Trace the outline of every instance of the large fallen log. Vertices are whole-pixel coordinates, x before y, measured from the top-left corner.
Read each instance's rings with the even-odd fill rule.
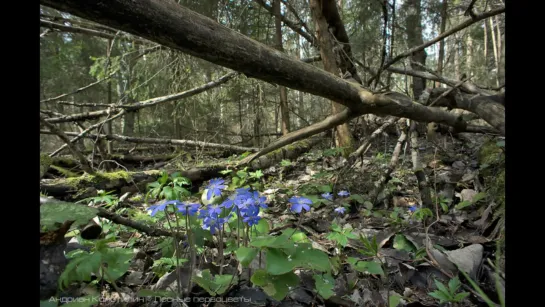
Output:
[[[145,193],[147,184],[156,180],[163,172],[156,170],[151,171],[132,172],[120,171],[109,173],[102,173],[98,172],[94,175],[85,174],[79,177],[54,179],[42,179],[40,182],[40,188],[41,192],[59,199],[73,201],[96,195],[96,190],[115,191],[120,194],[127,192],[141,192]],[[315,137],[310,139],[301,141],[281,149],[269,153],[254,160],[250,163],[245,165],[238,165],[237,167],[247,166],[253,170],[266,168],[278,163],[284,159],[294,159],[308,151],[322,139],[319,137]],[[191,180],[195,189],[204,181],[216,177],[221,177],[221,171],[226,169],[233,168],[232,162],[226,162],[204,167],[193,167],[182,171],[181,175]],[[179,172],[179,169],[167,169],[166,172],[170,174],[175,172]]]
[[[492,95],[488,96],[468,94],[457,91],[452,91],[448,93],[449,89],[441,88],[436,88],[431,90],[427,101],[422,102],[425,104],[430,104],[435,101],[434,106],[440,107],[457,108],[472,112],[476,114],[497,130],[503,135],[505,135],[505,108],[504,106],[505,94]],[[442,94],[446,94],[442,98]]]

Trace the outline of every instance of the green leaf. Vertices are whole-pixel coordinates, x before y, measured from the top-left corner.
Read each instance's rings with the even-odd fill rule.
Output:
[[[467,201],[463,201],[459,203],[454,207],[459,210],[460,210],[464,208],[472,205],[472,202],[465,200]]]
[[[281,249],[273,248],[268,248],[266,254],[266,268],[268,273],[272,275],[281,275],[289,272],[293,270],[297,263],[292,257],[285,254]]]
[[[442,202],[440,204],[442,208],[443,212],[445,212],[445,213],[449,211],[448,206],[446,203]]]
[[[400,234],[396,234],[394,238],[393,247],[398,250],[404,250],[408,252],[413,252],[417,249],[415,245],[407,239],[404,235]]]
[[[281,161],[280,164],[283,167],[291,166],[292,164],[292,162],[288,160],[285,160],[285,159]]]
[[[250,176],[254,178],[258,179],[264,176],[264,175],[261,170],[257,170],[256,172],[250,172]]]
[[[67,221],[74,221],[74,226],[82,225],[86,224],[97,215],[98,209],[78,204],[66,202],[50,202],[40,205],[40,225],[50,232],[57,229],[59,225]]]
[[[454,296],[454,300],[457,302],[461,302],[463,300],[468,296],[471,294],[468,292],[462,292],[460,293],[459,293]]]
[[[308,243],[299,243],[296,249],[295,260],[298,266],[299,266],[323,272],[329,272],[331,268],[328,255],[322,251],[312,248],[312,244]],[[310,258],[313,261],[309,261]]]
[[[313,275],[314,281],[315,279],[315,286],[318,293],[321,297],[327,300],[328,299],[333,295],[334,295],[333,289],[335,285],[335,281],[331,275],[329,274],[315,274],[317,275]]]
[[[237,249],[235,253],[238,261],[240,261],[243,266],[247,267],[256,256],[258,252],[259,251],[255,248],[254,248],[241,247]]]
[[[435,280],[435,283],[439,291],[443,292],[446,295],[450,296],[450,291],[446,288],[444,284],[443,284],[437,280]]]
[[[442,303],[450,301],[450,297],[449,297],[442,292],[440,291],[434,291],[430,293],[427,294],[430,296],[439,300],[440,303]]]
[[[289,272],[285,274],[272,276],[263,270],[256,270],[256,272],[252,275],[251,280],[255,285],[262,287],[263,291],[275,299],[279,301],[285,298],[289,291],[289,288],[295,286],[299,284],[299,277],[292,272]]]
[[[193,281],[195,282],[204,289],[212,296],[220,295],[226,292],[229,288],[231,282],[236,283],[238,282],[238,278],[236,276],[228,275],[220,275],[212,276],[209,270],[207,269],[201,272],[201,276],[193,276]]]
[[[219,171],[221,172],[219,173],[225,175],[228,174],[232,172],[232,170],[228,169],[226,170]]]
[[[175,191],[169,186],[165,186],[162,191],[160,195],[164,196],[165,199],[170,200],[175,200],[178,198]]]
[[[270,230],[270,226],[266,219],[260,219],[257,224],[258,225],[255,225],[253,229],[256,231],[258,235],[264,235],[268,234]],[[252,233],[254,232],[253,230]]]
[[[379,263],[372,261],[358,261],[354,267],[353,268],[358,271],[371,274],[375,274],[384,275],[383,269]]]
[[[329,185],[320,185],[322,186],[318,186],[318,190],[322,193],[331,193],[332,191],[332,187]]]
[[[333,231],[338,232],[342,232],[342,228],[336,223],[332,223],[331,228]]]
[[[477,194],[473,196],[472,202],[475,203],[476,203],[481,200],[485,198],[486,198],[487,194],[484,192],[481,192],[477,193]]]
[[[401,300],[401,296],[394,294],[395,295],[390,295],[389,300],[389,307],[397,307],[399,304]]]
[[[373,203],[369,201],[365,201],[364,204],[365,208],[369,210],[372,210],[373,208]]]
[[[362,196],[358,194],[354,194],[350,196],[350,199],[352,199],[356,201],[360,204],[366,203],[365,202]]]
[[[450,279],[449,283],[448,281],[449,292],[452,294],[456,293],[459,288],[462,285],[457,277],[454,278]]]

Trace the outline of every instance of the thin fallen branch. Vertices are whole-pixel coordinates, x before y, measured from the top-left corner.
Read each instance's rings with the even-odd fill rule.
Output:
[[[71,143],[69,138],[67,137],[65,133],[58,129],[52,124],[47,122],[45,116],[40,114],[40,122],[49,129],[51,133],[56,135],[64,141],[74,156],[78,158],[78,159],[81,164],[82,169],[86,172],[90,174],[95,174],[94,170],[93,170],[91,165],[83,155],[82,153],[77,150],[75,146]]]
[[[505,7],[501,7],[481,14],[473,17],[442,33],[433,39],[428,41],[421,45],[410,49],[398,55],[389,61],[382,67],[379,70],[376,75],[369,80],[367,84],[370,85],[380,73],[392,65],[404,58],[409,56],[414,53],[422,50],[444,39],[449,36],[462,30],[479,21],[505,12]]]
[[[306,24],[292,5],[286,0],[281,0],[295,17],[298,21],[302,28],[304,28],[306,32],[310,34],[312,31],[308,28]]]
[[[88,133],[93,130],[105,124],[106,123],[111,121],[125,114],[125,110],[121,110],[121,111],[113,116],[108,118],[105,120],[91,126],[84,130],[71,140],[70,139],[70,143],[74,143],[83,137]],[[66,148],[68,147],[68,143],[62,146],[48,156],[53,157],[55,156],[61,152]]]
[[[40,101],[40,103],[46,103],[55,101],[68,96],[76,94],[90,88],[103,82],[111,78],[118,71],[114,71],[104,78],[96,81],[83,87],[77,89],[69,93],[62,94],[58,96],[46,99]]]
[[[384,174],[382,174],[380,178],[374,183],[374,189],[367,195],[372,203],[375,203],[377,199],[379,194],[383,191],[385,184],[391,179],[391,175],[397,166],[399,159],[400,154],[407,137],[407,133],[406,124],[402,124],[403,128],[401,130],[401,134],[398,139],[398,141],[395,147],[389,164],[387,169]]]
[[[386,128],[387,128],[396,122],[396,118],[394,117],[388,117],[382,125],[371,134],[362,144],[358,149],[349,155],[349,165],[353,164],[356,160],[359,157],[365,154],[370,147],[373,140],[384,132]]]
[[[122,109],[128,112],[133,111],[163,103],[189,97],[199,94],[207,90],[218,86],[234,78],[239,73],[235,72],[231,72],[217,79],[196,88],[175,94],[158,97],[126,105],[116,105],[112,106],[115,111]],[[107,115],[110,111],[108,110],[99,110],[97,111],[85,112],[62,117],[50,118],[47,121],[51,123],[57,123],[86,120],[98,118]]]
[[[258,148],[245,147],[232,145],[211,143],[199,141],[184,140],[176,139],[148,138],[140,138],[136,137],[113,134],[85,134],[81,137],[95,139],[97,138],[102,139],[119,141],[132,143],[145,144],[165,144],[185,146],[196,146],[212,148],[225,150],[237,152],[254,152],[258,151]],[[65,135],[72,136],[77,136],[81,134],[76,132],[64,132]],[[40,131],[41,134],[53,134],[53,131],[41,130]]]
[[[416,129],[416,123],[411,121],[411,125],[409,131],[410,135],[411,155],[413,167],[413,171],[417,179],[419,191],[423,206],[426,208],[433,209],[433,203],[431,197],[431,193],[426,175],[421,165],[421,162],[418,153],[419,146],[418,145],[418,135]]]

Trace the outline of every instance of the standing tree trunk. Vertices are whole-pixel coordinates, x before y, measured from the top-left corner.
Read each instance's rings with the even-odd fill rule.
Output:
[[[441,9],[441,14],[440,34],[445,32],[446,28],[447,21],[448,15],[447,13],[448,9],[448,2],[447,0],[443,0],[442,6]],[[439,51],[438,56],[437,73],[441,76],[443,72],[444,52],[445,40],[441,40],[439,43]],[[435,87],[440,87],[441,83],[437,82],[436,83]]]
[[[323,65],[325,70],[335,75],[339,76],[339,69],[337,65],[335,56],[333,52],[333,45],[331,35],[328,29],[328,24],[322,12],[324,2],[334,0],[310,0],[310,7],[315,25],[316,36],[318,40]],[[353,149],[353,142],[347,122],[335,128],[335,145],[338,147],[347,148],[345,154],[349,154]],[[342,105],[332,101],[332,109],[334,115],[344,110]]]
[[[492,18],[489,19],[490,25],[490,30],[492,39],[492,43],[494,58],[494,60],[496,68],[496,86],[499,86],[499,80],[498,76],[499,72],[499,64],[498,49],[498,45],[496,40],[495,29]]]
[[[504,74],[504,56],[502,40],[502,35],[500,27],[500,20],[498,16],[495,16],[497,33],[498,59],[497,66],[498,64],[498,82],[502,84],[503,84]]]
[[[468,33],[467,36],[467,54],[466,71],[468,75],[468,77],[470,76],[473,68],[473,54],[472,56],[473,48],[473,42],[472,37],[470,33]]]
[[[404,4],[407,15],[405,20],[406,24],[408,43],[408,47],[411,48],[421,45],[424,43],[422,36],[421,4],[421,0],[407,0]],[[427,56],[426,51],[422,50],[411,54],[411,68],[417,71],[421,71],[422,67],[412,62],[420,63],[421,65],[425,65]],[[426,79],[413,77],[413,82],[412,87],[414,99],[418,99],[420,97],[426,86]]]
[[[460,68],[459,47],[458,40],[455,34],[452,39],[452,44],[451,44],[454,61],[454,70],[455,78],[458,80],[462,79],[461,78]]]
[[[259,82],[257,85],[258,99],[256,104],[255,105],[255,112],[254,133],[254,147],[260,148],[261,144],[260,133],[261,117],[261,107],[263,104],[263,94],[262,90],[261,85]]]
[[[279,86],[280,96],[280,112],[282,117],[281,126],[282,134],[287,135],[290,129],[289,112],[287,97],[287,91],[285,86]],[[275,18],[275,28],[276,30],[275,35],[276,47],[279,51],[283,52],[282,34],[281,23],[281,4],[281,0],[273,0],[273,7]]]

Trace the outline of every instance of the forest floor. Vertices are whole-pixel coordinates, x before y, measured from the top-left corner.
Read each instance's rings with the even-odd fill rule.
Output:
[[[130,249],[134,254],[115,283],[98,281],[96,276],[82,283],[70,283],[60,295],[65,297],[102,296],[101,306],[118,306],[121,299],[129,306],[395,306],[444,306],[439,302],[449,301],[456,306],[494,306],[499,305],[498,290],[504,292],[504,280],[495,278],[497,271],[502,277],[504,258],[498,247],[503,234],[503,140],[491,137],[471,135],[462,141],[449,137],[439,146],[420,140],[419,159],[428,179],[435,207],[423,208],[417,179],[413,168],[410,148],[403,149],[396,167],[375,199],[369,199],[368,195],[389,167],[396,141],[380,140],[354,165],[348,167],[346,161],[336,150],[318,146],[293,161],[286,160],[263,170],[242,170],[223,172],[226,187],[223,191],[225,196],[244,186],[258,190],[266,200],[267,208],[261,210],[259,223],[245,236],[239,221],[224,224],[221,235],[194,231],[195,236],[202,236],[194,259],[184,244],[180,274],[176,279],[173,238],[148,235],[101,218],[102,233],[100,240],[84,240],[74,231],[65,251],[76,256],[83,250],[96,253],[104,247]],[[174,218],[166,219],[164,212],[150,217],[149,205],[164,203],[170,191],[163,188],[170,183],[187,196],[184,203],[199,203],[208,182],[204,182],[196,193],[189,193],[174,175],[167,179],[150,184],[147,193],[135,193],[124,199],[102,192],[84,201],[90,205],[105,207],[116,214],[152,227],[173,230]],[[298,196],[311,201],[309,212],[293,213],[293,196]],[[314,256],[300,256],[298,248],[306,244],[321,253]],[[179,282],[185,291],[183,302],[166,299],[176,291]],[[164,163],[164,167],[188,165],[180,155],[176,160]],[[289,246],[280,246],[269,238],[282,238],[293,241]],[[321,269],[320,257],[327,254],[330,270]],[[467,274],[480,286],[477,291],[467,279]],[[206,159],[196,162],[200,165],[222,161]],[[164,298],[144,301],[137,297],[160,297]],[[492,302],[485,303],[481,290]],[[198,277],[190,282],[191,270]],[[181,234],[187,239],[183,221]],[[285,259],[277,259],[278,249]],[[189,295],[186,287],[193,284]],[[218,249],[220,240],[225,243]]]

